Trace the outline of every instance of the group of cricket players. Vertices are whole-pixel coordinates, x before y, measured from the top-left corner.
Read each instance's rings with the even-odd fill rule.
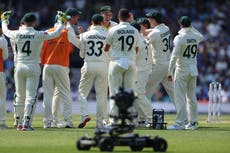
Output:
[[[84,128],[91,118],[88,112],[88,105],[87,98],[93,86],[95,88],[96,96],[96,127],[99,128],[112,125],[117,123],[116,118],[110,118],[109,115],[118,116],[118,109],[114,100],[109,98],[116,94],[121,87],[128,91],[134,91],[136,97],[132,110],[138,112],[138,117],[134,124],[137,126],[148,127],[152,120],[152,111],[151,96],[161,82],[176,108],[176,119],[174,124],[167,127],[168,130],[196,130],[198,127],[198,115],[196,93],[196,81],[198,73],[197,66],[197,53],[203,37],[191,24],[191,19],[187,16],[181,16],[174,26],[181,26],[178,34],[174,39],[170,37],[170,28],[164,24],[164,18],[160,12],[156,10],[149,11],[144,17],[140,18],[135,21],[132,13],[127,8],[121,8],[118,12],[117,16],[119,23],[111,21],[113,17],[112,8],[107,5],[100,8],[100,13],[92,15],[91,24],[84,33],[81,26],[78,27],[79,35],[75,34],[73,26],[77,24],[81,12],[74,8],[69,8],[64,12],[58,11],[55,20],[55,24],[53,28],[45,31],[38,31],[34,29],[36,22],[36,16],[32,13],[26,13],[21,20],[18,30],[12,30],[8,29],[9,20],[12,15],[12,11],[6,11],[1,14],[0,49],[0,129],[8,128],[5,122],[6,117],[5,110],[6,100],[5,78],[3,66],[3,60],[7,59],[8,53],[7,41],[5,37],[8,37],[14,53],[14,70],[15,90],[14,113],[14,125],[17,130],[28,131],[34,130],[32,125],[37,99],[37,90],[39,82],[39,78],[43,67],[42,79],[43,83],[44,93],[43,107],[44,111],[44,128],[60,127],[73,128],[75,127],[72,120],[72,101],[70,91],[69,68],[69,56],[73,50],[73,45],[78,48],[80,57],[84,59],[84,64],[81,69],[81,75],[78,92],[78,102],[80,110],[81,119],[77,128]],[[63,109],[64,121],[60,120],[61,109],[59,109],[63,103]],[[173,39],[173,50],[171,51],[171,45],[170,40]],[[109,112],[107,107],[109,103]]]

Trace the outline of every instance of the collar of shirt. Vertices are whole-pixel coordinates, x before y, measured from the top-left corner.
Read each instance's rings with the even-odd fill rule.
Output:
[[[164,25],[166,24],[163,23],[159,24],[153,28],[155,28],[157,29],[163,26],[166,26]]]
[[[185,33],[191,30],[191,28],[189,27],[187,28],[182,28],[181,31],[180,29],[178,33],[181,34]]]
[[[18,28],[21,30],[31,30],[35,28],[33,27],[22,26]]]
[[[98,25],[94,26],[96,25],[93,25],[90,30],[104,30],[104,28],[102,26]]]
[[[125,25],[130,25],[130,23],[128,22],[121,22],[118,24]]]

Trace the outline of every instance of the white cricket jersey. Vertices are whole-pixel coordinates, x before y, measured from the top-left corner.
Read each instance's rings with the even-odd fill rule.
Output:
[[[136,63],[137,69],[138,71],[143,70],[147,70],[151,68],[152,61],[151,52],[149,49],[148,45],[143,35],[140,34],[139,39],[140,37],[139,42],[139,50],[136,57]]]
[[[109,30],[108,35],[106,39],[106,43],[110,45],[111,45],[111,50],[110,48],[109,55],[111,60],[115,60],[120,58],[125,57],[132,61],[135,61],[136,51],[136,47],[138,47],[139,41],[139,32],[132,26],[127,22],[120,22],[119,24],[113,27]]]
[[[0,35],[0,49],[2,49],[2,56],[3,60],[6,60],[7,59],[9,54],[8,53],[8,44],[6,39],[3,34],[1,37]]]
[[[147,39],[148,37],[148,42],[152,47],[152,55],[153,61],[154,63],[159,62],[169,61],[170,59],[170,32],[168,26],[162,23],[153,28],[153,30],[148,34]]]
[[[168,74],[172,74],[175,64],[176,64],[177,69],[183,71],[189,71],[192,73],[190,74],[196,76],[198,75],[197,64],[197,57],[198,47],[199,43],[203,40],[203,35],[193,28],[189,28],[191,27],[187,28],[182,28],[178,33],[173,42],[174,44],[174,46],[171,59],[170,58],[170,63],[169,67]]]
[[[7,24],[6,22],[3,22],[2,25],[3,32],[6,36],[10,38],[14,44],[15,45],[14,52],[16,54],[16,58],[18,58],[14,60],[18,63],[29,63],[33,64],[36,63],[40,63],[40,54],[42,45],[44,40],[52,39],[58,37],[60,34],[64,26],[61,24],[60,23],[56,30],[52,32],[38,31],[31,27],[22,26],[19,30],[13,30],[13,31],[8,29]]]
[[[111,28],[119,24],[113,21],[110,21],[110,23],[109,27],[107,27],[103,26],[103,28],[107,31]]]
[[[85,32],[82,34],[80,34],[80,55],[83,59],[84,57],[84,61],[89,62],[108,62],[108,53],[104,52],[103,49],[104,47],[107,34],[107,33],[102,26],[91,26],[91,28],[89,31]]]

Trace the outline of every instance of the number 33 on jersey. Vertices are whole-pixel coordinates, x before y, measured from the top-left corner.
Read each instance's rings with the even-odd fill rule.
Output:
[[[93,26],[90,31],[84,32],[84,33],[80,35],[80,57],[84,58],[85,61],[106,61],[108,60],[108,56],[107,53],[104,52],[103,49],[105,42],[105,38],[106,40],[107,32],[102,28],[104,27],[98,26]]]

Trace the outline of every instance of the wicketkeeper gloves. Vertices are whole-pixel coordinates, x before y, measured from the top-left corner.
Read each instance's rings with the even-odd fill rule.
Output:
[[[13,12],[11,11],[6,11],[2,13],[1,16],[1,21],[8,21],[11,16],[12,16]]]
[[[71,19],[70,18],[70,16],[67,16],[64,12],[60,11],[57,11],[57,15],[58,21],[59,22],[63,24],[67,22],[67,20]]]

